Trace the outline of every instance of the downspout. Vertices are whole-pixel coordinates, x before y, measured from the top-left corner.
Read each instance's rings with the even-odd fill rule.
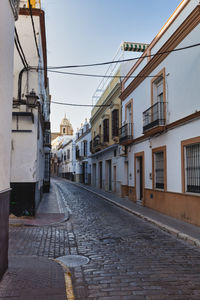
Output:
[[[26,70],[27,73],[30,69],[31,68],[24,67],[20,72],[18,78],[18,100],[20,103],[22,99],[21,98],[22,83],[22,80],[23,74]]]

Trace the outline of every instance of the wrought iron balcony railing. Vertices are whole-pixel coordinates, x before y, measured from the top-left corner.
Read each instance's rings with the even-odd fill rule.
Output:
[[[133,139],[133,123],[128,123],[126,124],[120,128],[119,129],[119,139],[120,143],[123,143],[129,141]]]
[[[158,102],[156,103],[145,111],[143,113],[143,132],[145,132],[150,129],[157,126],[162,126],[166,124],[166,116],[165,118],[166,112],[166,102]]]
[[[101,145],[101,139],[102,141],[101,136],[99,133],[96,137],[95,135],[95,138],[93,140],[93,147],[97,147]]]

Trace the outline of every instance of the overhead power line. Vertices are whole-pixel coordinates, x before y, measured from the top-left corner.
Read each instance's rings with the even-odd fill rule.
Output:
[[[28,68],[28,63],[25,56],[24,52],[19,39],[18,33],[16,27],[15,28],[15,42],[16,48],[23,64],[25,68]]]
[[[51,103],[56,104],[69,106],[82,107],[108,107],[111,105],[96,105],[84,104],[80,104],[66,103],[54,101],[51,101]]]
[[[61,69],[74,68],[89,67],[100,66],[104,65],[113,64],[119,63],[132,61],[141,59],[141,55],[140,57],[136,57],[132,58],[119,60],[115,61],[111,61],[88,64],[72,65],[53,66],[48,66],[47,68],[48,70]],[[196,43],[198,44],[188,45],[190,46],[181,47],[176,49],[164,51],[162,52],[158,52],[154,54],[151,54],[143,56],[142,58],[155,57],[153,56],[161,55],[174,52],[180,51],[196,47],[200,46],[200,43]],[[36,67],[32,66],[34,67],[32,68],[38,68]]]
[[[15,41],[15,45],[21,60],[24,67],[25,68],[27,68],[27,66],[22,55],[19,47],[17,41],[16,37],[14,40]]]
[[[142,76],[138,75],[133,76],[123,75],[106,75],[94,74],[78,73],[71,72],[67,72],[52,70],[48,70],[48,72],[62,74],[67,75],[71,75],[87,77],[108,78],[120,78],[118,79],[124,78],[122,79],[127,78],[134,78],[138,77],[145,78],[149,77],[152,78],[158,77],[162,77],[162,75],[152,75],[144,76],[146,75]]]
[[[35,43],[37,51],[38,57],[40,57],[39,49],[37,41],[35,28],[32,12],[32,6],[30,2],[30,0],[28,0],[29,4],[29,8],[31,19],[33,31]]]

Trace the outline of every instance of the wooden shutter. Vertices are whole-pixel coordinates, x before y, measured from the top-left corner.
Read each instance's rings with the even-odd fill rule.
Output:
[[[104,135],[104,142],[109,142],[109,119],[105,119],[103,122],[103,126],[104,128],[103,127]]]
[[[119,119],[119,111],[120,110],[116,109],[112,111],[112,137],[117,136],[118,136]]]

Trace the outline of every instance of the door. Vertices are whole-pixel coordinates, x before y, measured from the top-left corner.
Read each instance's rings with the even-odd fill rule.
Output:
[[[92,175],[92,182],[95,187],[96,185],[96,164],[93,164],[93,168],[92,172],[93,170]]]
[[[85,183],[85,163],[82,163],[82,183]]]
[[[108,180],[109,186],[108,184],[109,190],[110,191],[112,191],[112,179],[111,164],[111,160],[109,160],[108,163]]]
[[[102,162],[99,162],[99,187],[102,188]]]
[[[136,196],[136,200],[137,204],[141,205],[143,204],[144,196],[144,154],[143,152],[141,153],[135,154],[135,182]]]
[[[116,166],[114,166],[113,169],[113,182],[114,180],[113,185],[113,191],[116,192],[116,176],[117,178],[116,173]]]
[[[85,170],[84,175],[85,173],[85,178],[84,183],[87,184],[88,184],[88,164],[86,161],[85,166]]]

